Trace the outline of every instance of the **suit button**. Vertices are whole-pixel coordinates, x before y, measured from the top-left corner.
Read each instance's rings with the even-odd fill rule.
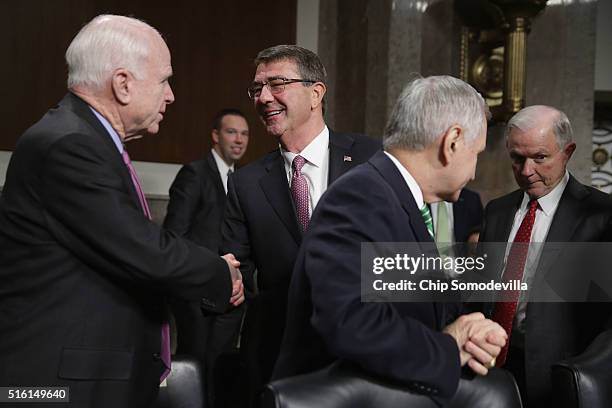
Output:
[[[152,355],[154,360],[161,360],[161,356],[160,353],[153,353],[153,355]]]

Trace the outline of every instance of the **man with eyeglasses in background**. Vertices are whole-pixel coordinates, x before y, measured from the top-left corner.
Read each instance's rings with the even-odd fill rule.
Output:
[[[218,112],[213,119],[213,128],[211,132],[212,148],[204,157],[187,164],[179,171],[170,189],[168,208],[164,224],[165,228],[217,253],[221,245],[221,227],[225,208],[228,176],[234,171],[236,162],[242,158],[246,151],[249,139],[249,127],[245,116],[239,109],[225,108]],[[235,363],[237,352],[239,332],[245,307],[231,307],[224,313],[203,313],[199,302],[190,302],[180,299],[172,299],[170,303],[177,323],[177,353],[195,354],[204,364],[206,375],[206,391],[209,407],[224,406],[231,394],[231,389],[227,385],[233,382],[223,380],[233,377],[238,370]]]
[[[236,171],[230,178],[228,185],[228,200],[222,232],[223,240],[222,251],[231,250],[240,262],[248,300],[247,310],[242,337],[241,351],[245,360],[246,394],[250,406],[254,405],[262,388],[269,380],[278,355],[285,325],[288,290],[297,253],[311,214],[322,194],[330,184],[347,171],[371,157],[380,147],[380,143],[362,135],[334,132],[327,127],[324,120],[325,68],[316,53],[295,45],[279,45],[261,51],[255,59],[256,73],[248,93],[268,133],[279,141],[279,149]]]

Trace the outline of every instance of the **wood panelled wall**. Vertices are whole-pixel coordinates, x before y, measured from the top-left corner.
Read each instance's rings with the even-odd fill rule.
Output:
[[[98,14],[104,13],[130,15],[144,20],[155,27],[164,35],[171,51],[174,74],[171,82],[177,101],[169,107],[159,134],[130,142],[129,148],[132,159],[145,161],[181,163],[199,158],[210,146],[210,131],[213,115],[223,107],[237,107],[246,113],[251,129],[250,145],[243,162],[251,161],[275,147],[276,141],[266,135],[245,92],[254,74],[253,57],[262,49],[276,44],[295,43],[297,0],[226,0],[20,0],[3,2],[0,18],[0,51],[4,61],[0,65],[0,76],[3,80],[0,107],[3,129],[0,133],[0,150],[13,150],[18,137],[50,107],[60,100],[66,91],[66,69],[64,59],[65,50],[82,25]]]

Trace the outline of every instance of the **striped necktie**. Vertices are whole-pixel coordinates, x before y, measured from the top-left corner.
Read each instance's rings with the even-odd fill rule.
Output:
[[[420,209],[420,211],[428,231],[431,237],[434,238],[433,220],[432,217],[430,210],[427,204],[424,204]]]

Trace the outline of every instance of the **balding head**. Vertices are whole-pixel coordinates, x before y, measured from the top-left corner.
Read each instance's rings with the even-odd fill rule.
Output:
[[[99,90],[107,84],[115,70],[119,68],[124,68],[130,71],[139,79],[143,76],[143,68],[151,52],[151,47],[156,41],[164,41],[157,30],[140,20],[128,17],[115,15],[101,15],[96,17],[82,28],[73,40],[68,48],[65,56],[68,67],[68,88],[73,89],[77,87],[93,90]]]
[[[544,105],[532,105],[521,110],[510,119],[506,128],[506,138],[513,129],[518,129],[524,132],[530,131],[539,128],[543,130],[551,130],[556,138],[559,148],[562,148],[573,141],[573,133],[571,125],[565,113],[555,108]]]

